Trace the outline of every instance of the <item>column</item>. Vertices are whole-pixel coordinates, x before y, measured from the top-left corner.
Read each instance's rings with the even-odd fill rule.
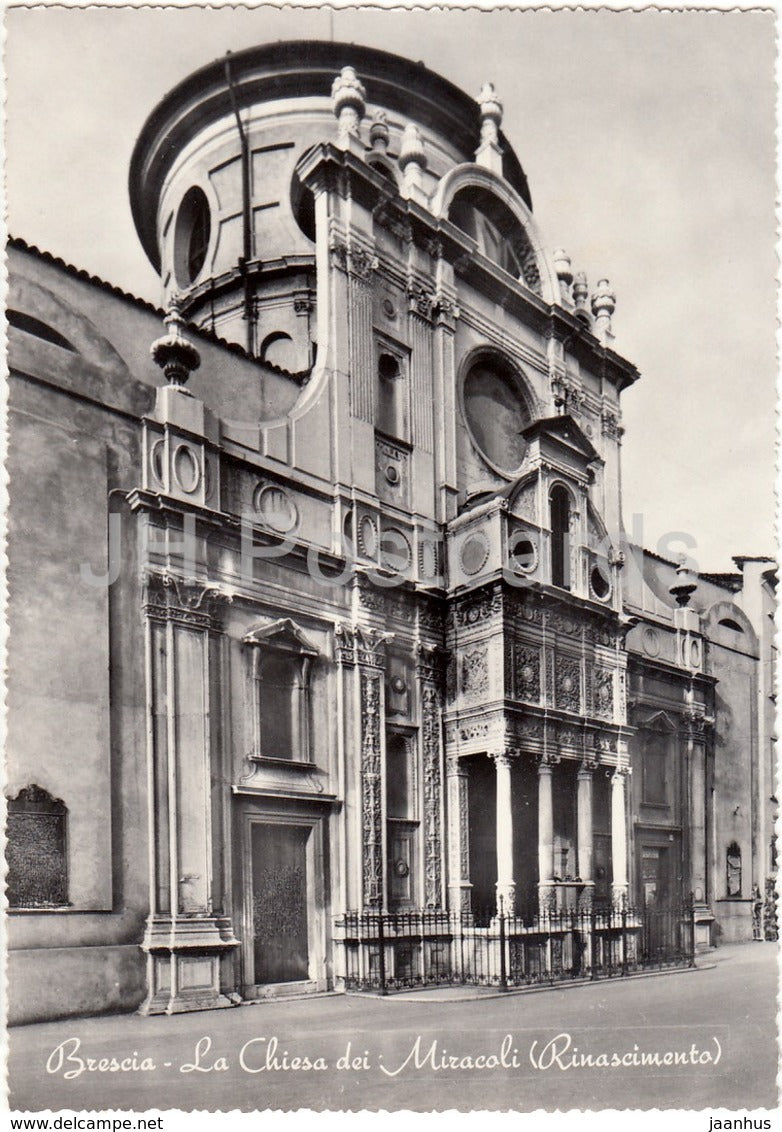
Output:
[[[497,911],[500,911],[500,899],[505,913],[512,915],[515,911],[515,885],[513,859],[513,824],[512,801],[512,759],[507,752],[501,752],[493,755],[496,773],[496,840],[497,874],[496,890],[497,896]]]
[[[577,778],[577,839],[578,873],[583,883],[591,886],[593,882],[593,777],[592,764],[583,761],[579,767]]]
[[[453,912],[469,912],[471,908],[471,889],[469,863],[469,838],[468,783],[467,770],[463,762],[456,756],[450,756],[447,761],[449,881],[449,905]]]
[[[541,759],[538,770],[538,878],[539,900],[542,905],[553,893],[553,852],[554,844],[553,821],[553,801],[552,780],[554,760],[551,755],[544,755]]]
[[[612,777],[611,802],[612,868],[613,875],[612,894],[614,901],[626,899],[628,891],[627,864],[627,846],[625,784],[627,771],[625,767],[617,767]]]

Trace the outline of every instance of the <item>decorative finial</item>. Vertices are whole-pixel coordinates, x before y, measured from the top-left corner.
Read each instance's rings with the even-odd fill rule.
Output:
[[[572,288],[572,295],[575,313],[587,326],[591,326],[591,318],[588,308],[588,299],[589,293],[587,276],[585,272],[581,271],[575,273]]]
[[[403,133],[398,161],[398,165],[403,172],[404,178],[401,192],[404,197],[417,199],[422,204],[426,202],[426,196],[423,185],[423,173],[427,165],[427,158],[420,129],[413,123],[408,123]]]
[[[390,133],[386,115],[383,110],[379,110],[374,113],[369,133],[370,144],[373,151],[381,154],[385,154],[387,150],[389,141]]]
[[[482,87],[477,100],[480,108],[481,118],[481,140],[484,145],[488,142],[498,144],[498,129],[501,124],[503,115],[503,106],[498,97],[493,83],[487,81]]]
[[[408,123],[403,133],[398,164],[403,171],[411,164],[418,165],[422,170],[426,168],[427,162],[423,139],[419,128],[414,123]]]
[[[696,577],[687,565],[687,557],[681,554],[676,571],[676,582],[669,587],[669,591],[680,607],[684,608],[688,606],[692,594],[697,588],[697,581]]]
[[[168,332],[152,344],[150,350],[153,360],[163,371],[169,385],[178,388],[183,388],[192,372],[199,368],[201,358],[198,350],[185,336],[186,323],[182,315],[182,301],[180,296],[172,295],[169,299],[168,310],[164,322]]]
[[[358,139],[360,124],[365,112],[366,92],[353,67],[345,66],[333,81],[331,93],[333,111],[337,119],[339,143],[344,148],[349,147],[351,137]]]
[[[573,274],[571,261],[569,255],[562,249],[560,248],[555,250],[553,254],[554,264],[559,282],[563,305],[571,308],[572,304],[570,289],[573,282]]]
[[[600,279],[592,296],[592,311],[595,318],[594,333],[604,344],[612,338],[611,317],[615,309],[616,298],[607,279]]]
[[[503,175],[502,162],[502,152],[499,145],[499,127],[502,121],[503,107],[496,93],[493,83],[487,81],[481,89],[477,100],[480,110],[481,125],[480,132],[480,144],[475,154],[476,163],[490,170],[499,176]]]

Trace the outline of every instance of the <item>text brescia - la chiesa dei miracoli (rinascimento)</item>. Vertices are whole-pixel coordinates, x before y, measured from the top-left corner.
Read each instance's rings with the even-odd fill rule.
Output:
[[[622,535],[620,394],[640,375],[613,347],[614,295],[606,279],[594,286],[540,239],[525,173],[501,128],[503,104],[488,82],[475,100],[422,66],[374,49],[323,42],[288,42],[238,52],[185,78],[150,114],[133,151],[129,188],[137,233],[170,301],[164,327],[158,310],[18,239],[10,242],[8,825],[10,1009],[19,1021],[106,1010],[184,1011],[292,991],[494,978],[502,920],[502,979],[583,973],[602,964],[643,962],[656,913],[696,949],[774,933],[773,561],[737,557],[735,574],[698,574],[632,544]]]

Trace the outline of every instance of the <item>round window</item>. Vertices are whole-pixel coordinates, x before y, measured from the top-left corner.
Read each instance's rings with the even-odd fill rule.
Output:
[[[609,595],[611,587],[610,578],[606,570],[599,565],[595,565],[592,570],[590,576],[590,581],[592,592],[598,599],[603,600]]]
[[[180,205],[176,221],[174,240],[174,273],[179,286],[184,288],[191,287],[203,269],[206,260],[211,232],[211,218],[209,204],[205,194],[201,188],[194,186],[187,191]]]
[[[531,539],[525,536],[522,532],[518,532],[511,540],[509,547],[510,562],[514,572],[523,574],[533,572],[537,565],[537,548]]]
[[[463,387],[463,399],[466,421],[475,444],[487,460],[497,468],[505,472],[514,472],[522,462],[527,447],[521,431],[532,421],[516,375],[509,366],[504,366],[499,359],[480,359],[468,370]]]

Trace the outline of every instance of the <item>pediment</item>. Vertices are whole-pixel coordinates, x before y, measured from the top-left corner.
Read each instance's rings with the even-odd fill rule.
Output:
[[[665,732],[674,732],[678,730],[678,725],[675,719],[664,710],[659,710],[643,721],[639,720],[636,724],[640,729]]]
[[[263,646],[296,653],[300,655],[315,656],[319,654],[319,650],[312,644],[298,626],[289,618],[284,618],[269,624],[259,625],[248,631],[243,638],[244,644]]]
[[[566,448],[579,457],[585,466],[595,460],[600,459],[599,454],[574,418],[568,414],[539,419],[524,429],[522,434],[529,444],[537,440],[542,449],[551,444]]]

